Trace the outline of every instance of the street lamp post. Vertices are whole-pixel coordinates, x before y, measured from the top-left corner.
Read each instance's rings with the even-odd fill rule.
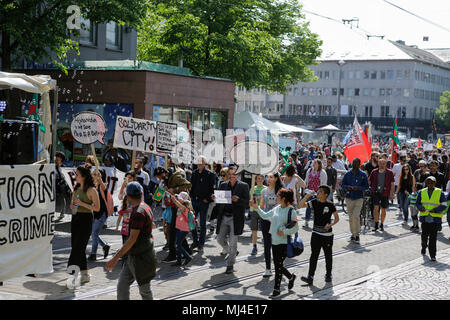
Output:
[[[338,78],[339,76],[338,94],[337,92],[338,98],[338,108],[337,123],[337,127],[340,128],[340,101],[341,79],[341,73],[342,67],[345,63],[345,61],[343,60],[339,60],[337,63],[339,67],[339,73]]]

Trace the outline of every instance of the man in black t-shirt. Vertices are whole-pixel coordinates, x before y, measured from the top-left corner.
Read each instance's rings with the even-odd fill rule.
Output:
[[[312,209],[314,213],[314,224],[311,239],[311,253],[308,277],[301,277],[301,280],[305,282],[309,285],[312,285],[317,263],[321,248],[324,251],[326,264],[326,271],[325,282],[332,282],[332,248],[334,236],[332,232],[332,226],[339,222],[339,217],[336,208],[332,202],[327,201],[327,198],[331,192],[330,186],[322,185],[318,188],[317,198],[308,202],[308,199],[313,195],[307,194],[301,201],[298,208],[304,208],[308,207]],[[335,217],[333,223],[331,223],[331,216]]]
[[[365,163],[364,167],[364,171],[366,171],[368,178],[374,169],[378,168],[378,160],[379,156],[378,152],[373,152],[372,151],[370,160]]]

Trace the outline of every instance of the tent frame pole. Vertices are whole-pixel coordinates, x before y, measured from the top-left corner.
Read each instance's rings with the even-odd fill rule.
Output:
[[[54,103],[52,125],[52,151],[51,156],[50,163],[54,163],[55,161],[57,134],[57,120],[58,100],[58,86],[56,85],[54,89]]]

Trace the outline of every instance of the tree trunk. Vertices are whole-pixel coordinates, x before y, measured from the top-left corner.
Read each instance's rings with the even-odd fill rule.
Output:
[[[2,31],[2,57],[1,70],[5,72],[10,72],[11,70],[11,55],[10,38],[10,34],[5,31]]]

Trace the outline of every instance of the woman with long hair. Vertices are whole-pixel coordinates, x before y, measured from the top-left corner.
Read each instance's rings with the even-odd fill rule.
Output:
[[[396,196],[398,196],[399,202],[402,205],[400,209],[403,211],[404,220],[404,224],[407,224],[408,220],[409,212],[408,210],[410,201],[408,196],[415,191],[415,178],[411,171],[409,164],[403,165],[399,181],[398,190],[397,188]]]
[[[297,175],[296,169],[294,165],[289,165],[285,171],[284,175],[281,177],[283,184],[286,189],[290,189],[293,190],[294,196],[294,206],[296,206],[301,198],[300,196],[299,189],[300,187],[304,188],[306,187],[305,180],[301,179],[299,175]]]
[[[266,212],[272,210],[277,204],[277,194],[279,190],[283,187],[279,172],[267,174],[267,181],[268,187],[261,191],[260,207]],[[260,221],[262,234],[263,234],[264,252],[264,256],[266,265],[266,269],[264,273],[263,277],[269,277],[272,275],[271,268],[271,252],[272,240],[270,232],[270,228],[271,224],[268,220],[261,219]]]
[[[317,193],[320,185],[327,185],[327,176],[326,171],[322,169],[322,161],[317,158],[313,162],[313,167],[308,170],[305,177],[306,189]],[[311,219],[311,210],[309,207],[306,209],[305,220],[305,227],[308,227],[309,220]]]
[[[291,274],[283,265],[286,258],[287,246],[287,236],[295,234],[298,230],[297,217],[295,207],[293,206],[294,200],[294,191],[281,188],[277,194],[277,202],[280,204],[268,212],[263,211],[256,202],[252,202],[252,207],[256,209],[261,218],[271,222],[272,246],[272,251],[275,269],[275,281],[273,293],[268,297],[273,299],[279,297],[280,293],[280,287],[283,274],[289,279],[288,290],[292,289],[296,278],[295,274]],[[292,228],[287,228],[288,218],[289,214],[291,220],[294,224]]]
[[[85,251],[92,231],[93,219],[93,211],[100,211],[100,202],[90,170],[90,168],[85,166],[78,166],[75,176],[76,184],[72,198],[71,209],[74,213],[71,223],[71,243],[72,249],[67,266],[76,265],[81,269],[81,283],[90,282],[90,275],[88,274],[86,254]]]

